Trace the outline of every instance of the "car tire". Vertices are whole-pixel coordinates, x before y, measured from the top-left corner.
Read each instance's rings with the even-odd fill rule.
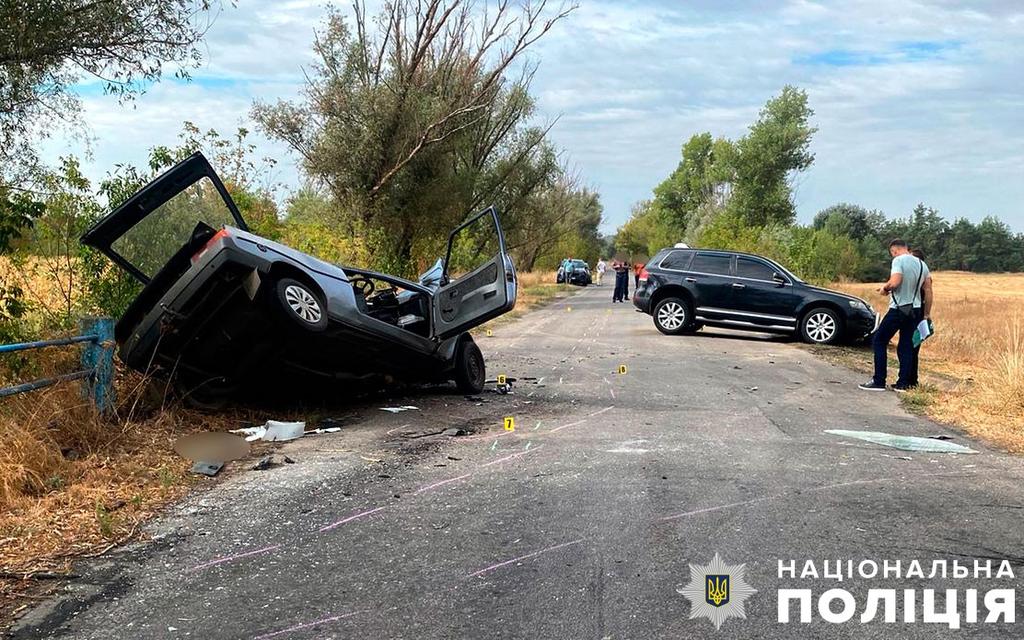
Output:
[[[806,342],[812,344],[834,344],[842,340],[843,330],[843,325],[838,313],[828,307],[819,307],[809,310],[802,318],[800,324],[800,331],[802,339]]]
[[[454,370],[454,381],[459,392],[465,395],[474,395],[483,392],[486,376],[485,362],[481,351],[472,338],[467,338],[458,345],[456,351]]]
[[[328,326],[327,308],[322,296],[317,290],[302,282],[291,278],[281,278],[275,283],[274,290],[278,304],[286,317],[294,324],[308,331],[319,332],[324,331]]]
[[[690,305],[686,300],[676,297],[666,297],[658,302],[654,307],[652,315],[656,328],[665,335],[677,335],[694,331],[694,320]]]

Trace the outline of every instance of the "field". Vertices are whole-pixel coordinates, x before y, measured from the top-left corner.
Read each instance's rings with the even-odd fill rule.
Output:
[[[977,274],[961,272],[938,272],[933,274],[935,302],[932,314],[936,332],[921,348],[922,392],[907,395],[907,403],[939,420],[960,426],[968,432],[1014,452],[1024,452],[1024,274]],[[876,293],[878,284],[840,283],[833,287],[869,300],[880,312],[885,310],[887,299]],[[866,371],[868,356],[862,352],[852,362]]]

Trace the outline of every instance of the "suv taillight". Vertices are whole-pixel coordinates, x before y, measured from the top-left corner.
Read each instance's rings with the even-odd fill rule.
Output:
[[[223,228],[217,232],[192,256],[191,260],[193,264],[199,261],[205,252],[214,244],[221,239],[231,236],[226,228]]]
[[[648,279],[649,274],[645,267],[640,272],[639,277],[639,281],[645,284]]]

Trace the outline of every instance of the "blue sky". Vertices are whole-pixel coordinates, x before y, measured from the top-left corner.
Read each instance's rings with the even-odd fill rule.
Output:
[[[800,220],[807,221],[820,209],[842,200],[902,216],[922,201],[946,215],[975,219],[993,213],[1024,232],[1024,4],[1014,1],[961,4],[943,0],[836,2],[789,1],[785,2],[580,0],[580,8],[536,46],[531,55],[540,64],[533,87],[539,106],[538,123],[558,119],[551,136],[584,180],[603,195],[608,232],[626,220],[631,204],[645,197],[678,163],[681,144],[695,133],[740,137],[765,101],[788,83],[807,89],[819,131],[813,142],[814,166],[795,180],[795,197]],[[225,9],[208,32],[205,61],[188,84],[166,79],[130,105],[121,105],[90,86],[81,87],[86,130],[56,133],[43,147],[49,160],[67,152],[88,153],[87,174],[97,179],[118,162],[142,162],[149,146],[174,144],[184,119],[225,132],[245,124],[252,101],[296,97],[302,86],[302,69],[312,64],[311,40],[324,11],[324,3],[301,0],[239,0],[235,9]],[[299,180],[294,158],[281,144],[257,138],[261,152],[280,159],[278,179],[293,185]]]

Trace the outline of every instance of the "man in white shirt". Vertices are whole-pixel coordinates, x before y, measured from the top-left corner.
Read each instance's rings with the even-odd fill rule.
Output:
[[[601,285],[603,280],[603,276],[607,268],[607,265],[603,258],[599,258],[596,266],[597,278],[596,284]]]
[[[916,385],[915,349],[913,343],[913,334],[920,320],[930,314],[932,299],[930,271],[924,262],[911,254],[905,241],[896,239],[890,242],[889,249],[892,258],[890,278],[878,291],[890,297],[889,309],[876,330],[872,340],[874,352],[874,374],[871,380],[858,386],[861,390],[876,391],[886,391],[887,365],[887,348],[892,338],[898,333],[897,355],[899,362],[899,375],[893,390],[904,392]],[[923,302],[926,298],[928,302],[926,310]]]

